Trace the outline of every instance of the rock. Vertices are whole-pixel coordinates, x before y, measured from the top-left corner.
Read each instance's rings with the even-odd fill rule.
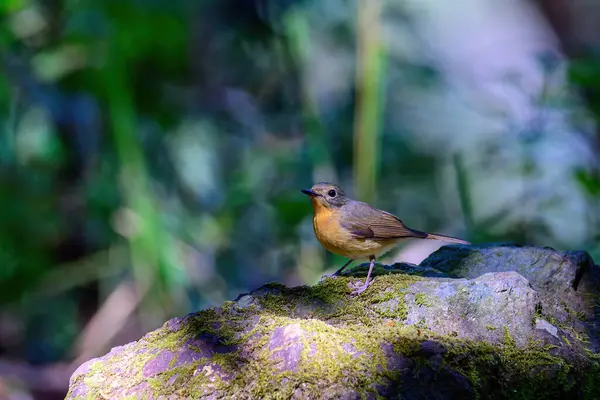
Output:
[[[572,324],[578,331],[585,331],[593,342],[596,351],[600,350],[600,315],[597,311],[600,289],[600,268],[596,265],[587,252],[579,251],[561,253],[547,247],[543,248],[516,245],[484,246],[445,246],[436,251],[421,263],[421,267],[436,270],[449,275],[468,278],[475,278],[485,273],[496,272],[516,271],[527,279],[540,298],[540,306],[539,313],[546,316],[552,324]]]
[[[376,268],[377,280],[360,296],[351,298],[348,284],[364,279],[365,265],[357,267],[346,276],[325,280],[316,286],[288,288],[279,284],[268,284],[218,308],[205,310],[168,321],[160,328],[137,341],[114,349],[106,355],[83,364],[72,376],[68,398],[118,398],[127,397],[161,399],[208,398],[258,399],[267,398],[317,399],[401,398],[406,399],[470,399],[555,398],[600,399],[600,366],[596,343],[598,286],[595,274],[597,268],[586,253],[558,253],[551,249],[510,246],[449,246],[441,249],[418,266],[399,264]]]
[[[459,338],[497,342],[503,338],[503,329],[506,328],[519,346],[524,346],[534,333],[531,321],[531,313],[523,310],[534,310],[539,301],[538,296],[524,277],[514,272],[504,272],[502,273],[489,273],[473,280],[461,279],[442,279],[417,281],[406,289],[404,298],[407,309],[406,324],[418,326],[443,335],[452,335]]]
[[[275,328],[269,340],[269,347],[270,353],[269,358],[272,360],[280,360],[281,364],[278,368],[281,372],[288,371],[296,371],[301,358],[301,354],[305,347],[304,342],[308,333],[302,329],[299,324],[292,324]],[[316,350],[312,347],[310,351],[313,356]]]
[[[556,338],[559,338],[558,334],[558,330],[557,327],[542,319],[536,318],[535,321],[535,329],[538,329],[543,330],[547,332]]]

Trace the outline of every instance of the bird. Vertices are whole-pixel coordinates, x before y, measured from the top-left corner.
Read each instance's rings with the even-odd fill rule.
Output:
[[[349,259],[343,266],[329,276],[337,276],[356,259],[370,259],[369,270],[364,284],[355,288],[351,295],[358,295],[366,290],[374,280],[370,279],[376,258],[381,256],[393,248],[403,239],[410,238],[431,239],[467,245],[472,244],[465,240],[449,236],[423,232],[409,228],[396,216],[388,212],[376,208],[366,203],[351,199],[338,185],[328,182],[318,182],[309,189],[302,189],[301,192],[310,197],[314,213],[313,218],[313,227],[316,238],[324,248],[333,253]]]

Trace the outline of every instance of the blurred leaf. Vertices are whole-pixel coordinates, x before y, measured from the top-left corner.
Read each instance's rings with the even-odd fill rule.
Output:
[[[297,230],[299,223],[305,219],[307,215],[312,215],[312,209],[310,201],[299,191],[295,191],[287,192],[275,198],[272,202],[277,212],[277,219],[281,228],[280,234],[285,237],[288,236]]]
[[[575,178],[577,181],[587,193],[595,197],[600,197],[600,180],[598,175],[582,169],[575,170]]]
[[[387,62],[387,53],[381,38],[381,19],[380,15],[382,5],[380,0],[361,0],[357,9],[357,43],[356,107],[354,125],[354,175],[356,195],[365,202],[374,202],[381,154],[379,147],[384,104],[385,82],[384,75]]]
[[[569,70],[570,80],[576,84],[586,88],[600,87],[600,61],[589,58],[585,58],[571,61]]]
[[[23,8],[27,2],[27,0],[3,0],[0,4],[0,13],[8,13],[13,12],[19,10]]]
[[[474,216],[473,217],[474,212],[471,193],[469,191],[470,187],[468,173],[465,167],[462,155],[457,153],[453,157],[453,163],[456,175],[458,191],[459,193],[462,212],[464,216],[465,224],[468,231],[472,231],[475,227]]]

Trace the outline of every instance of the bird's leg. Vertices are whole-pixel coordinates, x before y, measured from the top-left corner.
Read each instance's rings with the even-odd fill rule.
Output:
[[[353,261],[353,259],[349,259],[343,266],[333,273],[331,274],[325,274],[321,279],[321,280],[326,277],[334,277],[340,275],[343,270]]]
[[[332,274],[329,276],[336,276],[340,275],[343,270],[353,261],[353,259],[349,259],[345,264]]]
[[[370,265],[369,269],[364,285],[361,286],[354,290],[351,294],[352,295],[357,295],[363,292],[372,284],[375,279],[374,277],[371,281],[370,277],[375,263],[375,257],[371,255],[370,260]]]

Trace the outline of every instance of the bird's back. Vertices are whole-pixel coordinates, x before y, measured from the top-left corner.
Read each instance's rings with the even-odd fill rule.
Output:
[[[343,208],[343,212],[344,216],[342,224],[357,236],[382,240],[394,239],[408,237],[425,238],[427,234],[407,227],[399,218],[392,214],[374,207],[366,203],[357,201],[349,201]]]
[[[373,237],[367,233],[366,235],[361,235],[360,230],[349,228],[348,225],[349,221],[364,220],[372,220],[376,218],[378,210],[364,203],[366,207],[354,204],[360,202],[351,202],[338,209],[330,208],[321,206],[318,203],[314,205],[315,211],[313,219],[313,224],[315,235],[323,247],[336,254],[353,259],[364,258],[373,255],[378,255],[390,249],[396,243],[397,239],[393,238]]]

